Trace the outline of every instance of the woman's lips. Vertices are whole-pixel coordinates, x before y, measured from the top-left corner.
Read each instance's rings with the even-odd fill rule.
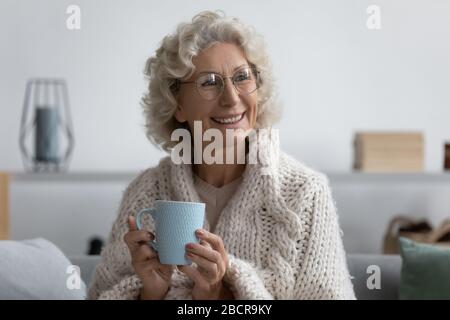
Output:
[[[238,123],[244,118],[245,112],[243,112],[243,113],[239,115],[235,115],[226,117],[211,117],[212,120],[216,123],[223,125],[233,125]]]

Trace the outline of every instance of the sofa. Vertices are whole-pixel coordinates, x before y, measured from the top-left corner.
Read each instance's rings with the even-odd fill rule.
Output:
[[[350,274],[353,278],[353,283],[355,292],[357,299],[366,300],[394,300],[398,299],[398,291],[400,279],[401,265],[401,257],[397,255],[378,255],[356,254],[348,254],[347,259]],[[88,287],[96,265],[99,263],[100,256],[85,256],[73,256],[69,257],[70,261],[75,265],[80,266],[81,277]],[[377,276],[377,272],[380,277],[378,285],[374,285],[373,278]],[[371,285],[367,285],[368,280]]]
[[[58,299],[69,300],[86,298],[87,292],[96,267],[100,261],[100,256],[96,255],[67,256],[53,243],[43,238],[37,238],[18,241],[4,240],[0,242],[0,299]],[[397,255],[374,255],[348,254],[347,261],[357,299],[371,300],[384,299],[398,299],[398,291],[402,266],[402,258]]]

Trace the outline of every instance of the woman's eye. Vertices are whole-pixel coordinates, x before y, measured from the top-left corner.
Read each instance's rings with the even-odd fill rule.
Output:
[[[239,82],[240,81],[244,81],[250,79],[250,74],[246,72],[238,74],[234,78],[234,80]]]
[[[213,86],[217,85],[218,83],[217,79],[214,75],[210,75],[200,81],[202,87]]]
[[[206,86],[213,86],[217,84],[215,80],[207,80],[201,83],[201,85],[205,87]]]

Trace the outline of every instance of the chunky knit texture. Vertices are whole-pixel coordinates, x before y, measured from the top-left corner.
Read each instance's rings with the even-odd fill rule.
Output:
[[[229,286],[236,299],[355,299],[354,292],[347,266],[336,209],[326,176],[307,167],[282,152],[268,152],[262,164],[247,164],[241,185],[223,210],[214,232],[222,238],[230,260],[224,280]],[[153,207],[156,199],[200,202],[199,197],[194,187],[192,166],[188,164],[176,165],[167,157],[162,159],[157,167],[148,169],[140,174],[126,189],[121,204],[118,217],[114,224],[108,241],[102,252],[102,260],[95,272],[89,294],[90,299],[137,299],[142,284],[132,268],[130,254],[123,238],[128,229],[127,224],[128,216],[137,214],[143,208]],[[192,281],[182,273],[175,270],[170,288],[165,299],[191,299]],[[151,216],[145,223],[148,230],[154,231]],[[209,230],[208,222],[205,218],[204,228]]]

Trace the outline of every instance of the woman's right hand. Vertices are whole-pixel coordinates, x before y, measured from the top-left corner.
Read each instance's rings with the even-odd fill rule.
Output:
[[[174,267],[170,265],[162,265],[159,261],[157,254],[149,245],[148,242],[154,239],[154,235],[148,231],[142,230],[137,230],[135,217],[131,216],[128,218],[129,232],[124,235],[124,240],[130,250],[132,261],[132,265],[136,273],[142,282],[143,286],[140,296],[140,299],[145,300],[159,300],[164,298],[170,286],[170,283]]]

